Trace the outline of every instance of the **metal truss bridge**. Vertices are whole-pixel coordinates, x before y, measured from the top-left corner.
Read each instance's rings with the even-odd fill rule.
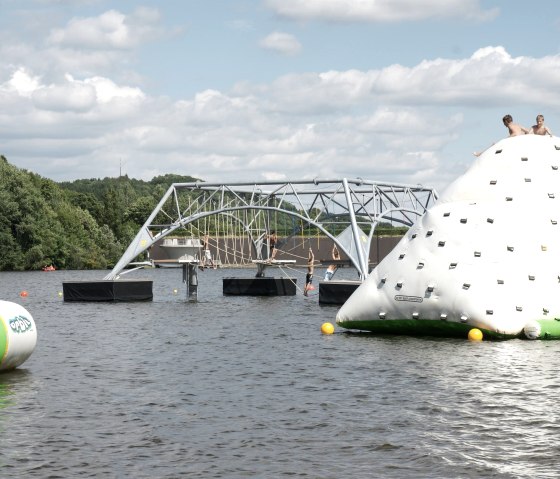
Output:
[[[382,221],[410,227],[437,199],[437,193],[434,189],[416,185],[402,184],[343,178],[293,181],[243,182],[227,184],[198,182],[172,184],[161,199],[113,269],[104,279],[115,280],[127,265],[157,242],[166,236],[196,224],[201,232],[215,216],[226,216],[229,224],[237,224],[236,234],[243,233],[249,237],[256,260],[266,260],[266,249],[262,247],[268,234],[281,221],[293,228],[292,234],[296,234],[304,225],[331,239],[341,252],[347,255],[362,280],[367,277],[369,252],[376,226]]]

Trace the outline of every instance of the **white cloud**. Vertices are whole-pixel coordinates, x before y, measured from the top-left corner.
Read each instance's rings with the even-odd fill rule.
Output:
[[[260,41],[260,46],[265,49],[274,51],[288,55],[294,55],[300,52],[302,48],[300,42],[296,38],[296,37],[290,34],[281,32],[272,32]]]
[[[144,93],[139,88],[124,86],[119,86],[109,79],[100,77],[93,77],[83,81],[83,85],[89,85],[96,89],[96,97],[100,103],[109,103],[117,99],[125,99],[133,102],[144,99],[145,97]],[[73,82],[77,84],[81,82]]]
[[[96,96],[94,88],[84,84],[74,82],[63,85],[53,85],[38,89],[33,94],[33,101],[36,107],[41,110],[64,111],[89,111],[95,104],[96,100]]]
[[[157,174],[180,173],[217,181],[253,179],[335,177],[344,176],[443,186],[460,173],[458,164],[451,165],[443,152],[461,137],[469,110],[525,104],[536,111],[560,106],[560,98],[555,87],[560,82],[560,56],[538,58],[512,57],[503,47],[486,47],[462,60],[431,59],[410,67],[395,65],[370,71],[351,70],[286,75],[266,84],[240,84],[229,92],[206,89],[189,98],[176,101],[149,95],[140,88],[101,75],[93,75],[80,79],[68,74],[62,79],[46,81],[32,70],[16,68],[0,86],[0,129],[3,139],[3,154],[18,165],[55,179],[114,176],[118,173],[118,161],[125,160],[129,176],[148,179]],[[488,145],[476,144],[469,151],[481,148]]]
[[[106,104],[122,99],[132,102],[144,99],[145,95],[140,89],[126,86],[119,86],[109,79],[101,77],[94,77],[81,81],[77,81],[70,75],[65,75],[65,81],[57,84],[43,85],[39,77],[31,75],[23,69],[18,69],[6,83],[0,85],[0,91],[15,92],[20,96],[32,98],[37,109],[42,110],[62,111],[67,109],[84,111],[92,108],[97,104]]]
[[[132,14],[128,16],[116,10],[110,10],[96,17],[76,18],[71,19],[65,28],[58,28],[53,30],[47,39],[50,44],[68,48],[105,49],[130,49],[155,36],[161,34],[159,26],[160,16],[157,10],[143,7],[138,9]]]
[[[332,112],[366,107],[378,102],[395,105],[480,107],[508,103],[532,105],[560,106],[560,97],[549,95],[560,81],[560,55],[539,58],[521,57],[512,58],[503,47],[487,47],[477,51],[469,58],[457,60],[444,59],[426,60],[413,67],[393,65],[381,69],[364,71],[354,70],[284,75],[268,85],[262,85],[258,89],[269,104],[269,108],[287,112],[312,114]],[[243,94],[257,89],[251,85],[239,84],[236,91]]]
[[[41,76],[47,81],[58,81],[68,72],[77,77],[102,76],[124,78],[135,78],[140,82],[140,75],[130,70],[136,61],[137,49],[146,43],[180,34],[182,29],[164,26],[158,9],[140,7],[127,15],[116,10],[110,10],[96,16],[71,18],[63,27],[51,28],[48,22],[39,23],[39,13],[26,13],[24,27],[12,32],[0,44],[0,82],[12,74],[14,67],[41,72]],[[54,22],[58,17],[52,17]],[[45,31],[45,36],[40,35]]]
[[[265,0],[265,4],[278,15],[297,20],[315,20],[363,22],[384,22],[417,21],[432,18],[464,18],[479,21],[484,21],[492,19],[499,13],[498,9],[484,10],[480,7],[480,0],[335,0]]]
[[[34,91],[40,86],[40,78],[37,76],[33,76],[27,72],[25,68],[21,67],[14,72],[12,76],[4,85],[0,85],[0,90],[17,92],[19,95],[27,97],[31,96]]]

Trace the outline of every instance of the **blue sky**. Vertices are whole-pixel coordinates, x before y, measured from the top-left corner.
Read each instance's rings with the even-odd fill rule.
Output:
[[[12,163],[58,181],[119,175],[119,170],[141,180],[168,173],[191,175],[210,181],[268,180],[325,177],[355,177],[432,186],[441,191],[473,162],[472,153],[507,135],[500,118],[508,112],[525,127],[533,124],[536,114],[542,113],[553,132],[560,132],[560,34],[560,11],[552,0],[535,3],[485,0],[145,0],[0,0],[0,152]]]

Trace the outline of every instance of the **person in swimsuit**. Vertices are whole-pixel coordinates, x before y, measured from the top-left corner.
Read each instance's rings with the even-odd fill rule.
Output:
[[[308,291],[314,288],[312,284],[314,269],[314,255],[313,251],[311,247],[309,247],[307,267],[306,282],[303,293],[306,296],[308,296]]]
[[[512,116],[508,114],[503,117],[503,122],[507,129],[508,127],[509,137],[522,135],[527,134],[531,131],[513,122]]]
[[[513,122],[513,119],[511,115],[507,114],[502,119],[504,126],[508,127],[509,137],[517,136],[530,133],[530,130],[525,128],[524,127]],[[485,150],[473,153],[474,156],[479,157]]]
[[[549,128],[544,125],[544,116],[540,113],[536,118],[536,125],[533,125],[529,131],[530,134],[543,135],[547,135],[552,136],[552,134]]]
[[[272,230],[270,234],[268,235],[269,247],[269,261],[274,261],[277,250],[276,246],[278,239],[275,230]]]
[[[327,269],[325,274],[324,281],[330,281],[335,273],[339,267],[335,264],[330,264]],[[332,258],[332,259],[336,261],[340,260],[340,254],[336,246],[336,244],[334,244],[331,252]]]
[[[201,263],[201,268],[203,271],[205,267],[209,267],[206,265],[210,265],[215,269],[216,269],[209,246],[209,236],[205,235],[203,239],[202,244],[203,255]]]

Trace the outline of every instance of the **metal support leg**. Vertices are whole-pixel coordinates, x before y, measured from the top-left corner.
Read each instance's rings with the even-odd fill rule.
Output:
[[[190,302],[196,302],[198,295],[198,277],[197,264],[193,263],[183,264],[183,281],[186,285],[187,300]]]
[[[264,272],[266,267],[267,266],[261,263],[258,263],[257,266],[257,270],[256,277],[260,278],[265,276]]]
[[[198,279],[197,264],[188,263],[188,287],[187,289],[188,295],[187,299],[192,302],[196,302],[198,295]]]

